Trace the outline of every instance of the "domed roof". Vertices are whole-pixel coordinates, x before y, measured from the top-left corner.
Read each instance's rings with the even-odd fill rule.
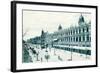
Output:
[[[78,24],[79,23],[80,24],[85,22],[84,19],[83,15],[81,14],[79,18]]]
[[[58,30],[61,30],[62,28],[61,24],[60,26],[59,24]]]
[[[44,34],[45,33],[43,29],[42,28],[41,34]]]

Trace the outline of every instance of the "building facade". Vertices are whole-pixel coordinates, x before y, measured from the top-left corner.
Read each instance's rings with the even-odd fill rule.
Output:
[[[48,43],[48,45],[56,48],[60,48],[65,49],[69,51],[71,51],[72,48],[73,53],[74,52],[76,52],[80,53],[80,52],[84,54],[85,53],[86,55],[86,53],[90,55],[91,53],[90,46],[91,48],[91,22],[87,23],[85,21],[83,16],[82,15],[79,17],[78,26],[67,28],[69,29],[62,29],[62,27],[63,26],[59,25],[58,29],[59,30],[53,33],[50,33],[46,34],[45,41],[47,45]],[[71,48],[69,48],[70,46]]]
[[[78,23],[78,26],[74,26],[69,28],[63,29],[61,25],[59,25],[58,29],[59,30],[52,33],[44,32],[42,29],[41,34],[42,35],[37,38],[33,38],[32,42],[33,40],[35,44],[40,44],[41,46],[41,48],[45,48],[49,47],[52,48],[50,47],[57,49],[63,49],[69,51],[83,54],[90,55],[91,55],[91,22],[89,22],[87,23],[82,15],[80,15]]]

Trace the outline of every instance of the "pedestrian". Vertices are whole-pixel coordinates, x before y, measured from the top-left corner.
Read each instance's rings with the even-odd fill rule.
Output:
[[[41,63],[43,60],[41,56],[41,58]]]
[[[58,58],[61,62],[62,60],[62,59],[59,55]]]

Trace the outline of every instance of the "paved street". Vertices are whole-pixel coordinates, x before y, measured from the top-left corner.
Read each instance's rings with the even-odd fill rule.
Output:
[[[33,63],[36,62],[34,63],[39,62],[52,62],[65,61],[77,61],[80,60],[78,61],[83,60],[90,60],[90,56],[87,56],[83,54],[80,54],[76,53],[63,50],[54,48],[48,48],[40,49],[42,48],[38,45],[29,44],[29,46],[27,46],[32,48],[30,49],[28,49],[29,55],[30,55],[33,62]],[[36,51],[36,53],[33,52]]]

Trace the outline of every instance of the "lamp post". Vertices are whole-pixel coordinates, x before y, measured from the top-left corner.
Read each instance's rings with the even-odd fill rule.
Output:
[[[86,47],[87,41],[86,36],[85,37],[85,47]],[[87,60],[87,48],[85,48],[85,50],[86,52],[85,51],[86,57]]]
[[[56,55],[55,51],[56,52],[54,47],[54,56],[55,55]]]
[[[73,52],[72,54],[72,49],[69,44],[70,54],[71,52],[71,57],[70,61],[72,61],[72,56]]]
[[[72,47],[71,49],[71,62],[72,60]]]
[[[37,61],[39,61],[38,57],[38,53],[36,54],[37,56]]]
[[[54,44],[52,40],[52,47],[53,49],[53,44]],[[55,47],[54,49],[54,56],[55,54]]]
[[[86,60],[87,58],[87,47],[86,49]]]

